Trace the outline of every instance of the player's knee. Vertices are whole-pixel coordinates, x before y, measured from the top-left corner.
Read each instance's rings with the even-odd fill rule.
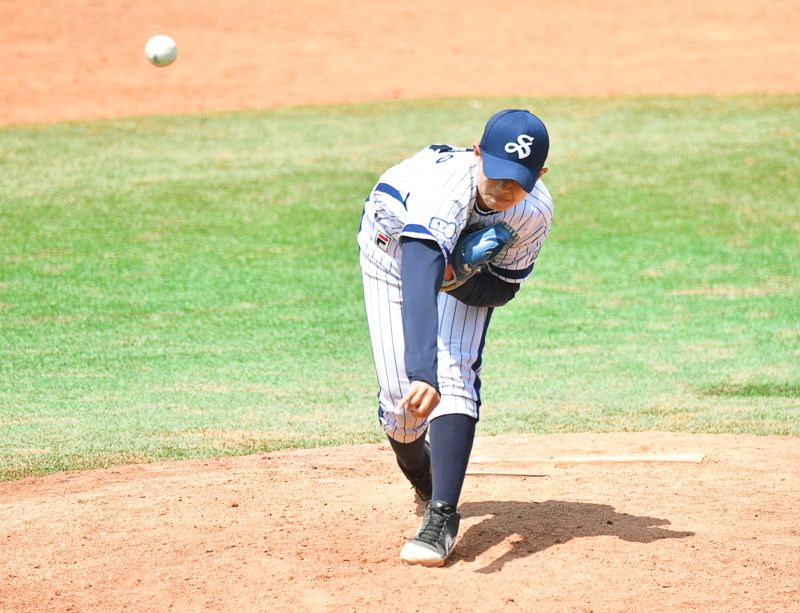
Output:
[[[385,430],[388,436],[399,443],[408,444],[413,442],[426,434],[424,429],[422,432],[399,430],[390,431],[386,428]]]
[[[397,419],[398,416],[393,414],[381,413],[380,418],[380,422],[383,429],[390,438],[400,443],[411,443],[425,435],[427,428],[427,420],[422,420],[413,418]]]

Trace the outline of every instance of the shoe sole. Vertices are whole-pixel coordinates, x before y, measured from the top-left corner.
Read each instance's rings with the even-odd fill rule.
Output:
[[[428,567],[440,567],[444,565],[448,556],[440,557],[434,552],[426,548],[419,546],[412,542],[408,542],[402,547],[400,555],[401,561],[407,565],[420,565]]]

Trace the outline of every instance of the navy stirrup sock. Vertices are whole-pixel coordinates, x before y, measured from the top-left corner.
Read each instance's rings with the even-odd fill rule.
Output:
[[[411,443],[401,443],[387,436],[390,444],[396,456],[398,464],[407,471],[416,475],[419,475],[428,468],[425,450],[425,434]]]
[[[477,420],[464,414],[447,414],[434,419],[429,425],[432,460],[433,492],[432,500],[445,501],[456,508],[460,495],[473,443]]]

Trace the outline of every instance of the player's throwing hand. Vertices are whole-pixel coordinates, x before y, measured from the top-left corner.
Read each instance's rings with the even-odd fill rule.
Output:
[[[423,381],[416,380],[411,382],[409,390],[400,402],[400,406],[404,408],[415,416],[421,419],[427,418],[430,414],[438,405],[440,401],[440,395],[435,387]]]

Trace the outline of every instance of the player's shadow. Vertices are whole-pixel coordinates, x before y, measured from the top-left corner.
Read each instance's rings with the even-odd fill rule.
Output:
[[[665,519],[618,513],[611,505],[552,500],[541,502],[497,501],[465,503],[458,508],[464,521],[471,517],[484,517],[461,534],[454,555],[454,560],[474,561],[478,556],[512,536],[510,549],[477,572],[490,573],[498,571],[509,561],[534,554],[554,545],[565,543],[576,538],[606,535],[633,542],[648,543],[667,538],[682,538],[693,536],[693,532],[675,531],[662,527],[671,524]]]

